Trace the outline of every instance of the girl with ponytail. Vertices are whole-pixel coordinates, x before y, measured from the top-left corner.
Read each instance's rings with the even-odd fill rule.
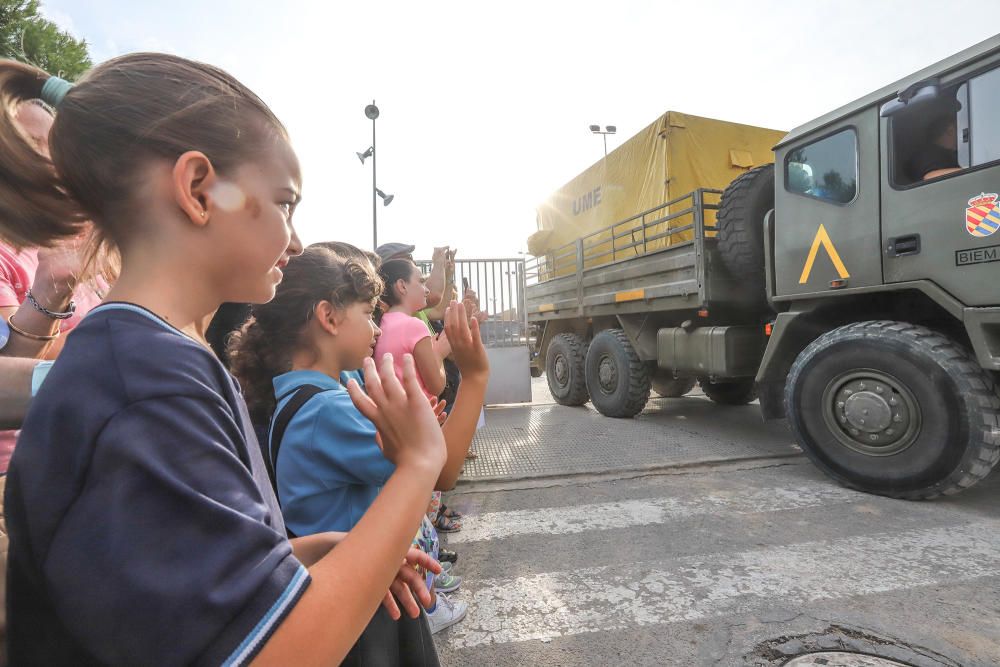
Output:
[[[97,276],[85,277],[82,265],[85,249],[82,239],[72,239],[48,248],[28,247],[16,248],[8,243],[0,242],[0,357],[12,357],[51,360],[56,358],[68,334],[92,308],[99,304],[108,286]],[[49,163],[48,137],[54,118],[53,109],[38,98],[19,103],[12,115],[17,126],[36,154],[35,159],[41,166]],[[0,430],[0,474],[5,474],[16,442],[16,430]],[[0,511],[2,511],[2,490],[6,478],[0,475]],[[7,383],[13,379],[0,373],[0,382]]]
[[[8,646],[11,664],[337,664],[347,653],[392,585],[410,615],[419,613],[408,583],[423,602],[428,598],[412,568],[399,565],[405,560],[434,569],[440,566],[409,548],[427,498],[446,460],[445,443],[434,414],[417,384],[412,359],[405,358],[402,384],[388,361],[378,370],[370,360],[365,363],[366,395],[354,381],[347,389],[361,412],[378,427],[385,455],[396,467],[377,499],[349,535],[325,533],[289,540],[239,388],[205,342],[206,325],[221,302],[268,302],[291,259],[303,251],[291,222],[302,189],[298,163],[283,125],[254,93],[221,69],[170,55],[141,53],[122,56],[98,66],[73,86],[29,65],[0,60],[0,238],[15,246],[46,246],[78,235],[91,220],[96,241],[120,257],[120,275],[106,298],[75,329],[30,407],[11,464],[6,493],[9,537]],[[57,108],[49,139],[51,160],[42,160],[12,121],[12,110],[36,97]]]

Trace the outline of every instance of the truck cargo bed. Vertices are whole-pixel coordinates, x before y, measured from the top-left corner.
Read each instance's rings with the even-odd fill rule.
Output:
[[[699,189],[689,194],[589,235],[526,263],[526,307],[529,322],[557,319],[699,309],[712,304],[738,304],[745,296],[740,284],[726,272],[716,250],[715,225],[707,222],[705,212],[718,210],[719,190]],[[679,238],[693,230],[693,239],[662,247],[654,241],[671,237]]]

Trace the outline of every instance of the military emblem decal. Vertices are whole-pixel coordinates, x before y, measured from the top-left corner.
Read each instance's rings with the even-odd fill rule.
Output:
[[[997,193],[983,193],[968,200],[968,206],[966,210],[966,228],[970,235],[981,238],[991,236],[1000,229],[1000,208],[997,201],[1000,197]]]

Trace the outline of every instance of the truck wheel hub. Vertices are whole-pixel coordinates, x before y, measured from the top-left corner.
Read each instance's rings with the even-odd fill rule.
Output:
[[[875,370],[867,370],[843,374],[829,383],[824,393],[824,420],[831,431],[842,444],[855,451],[872,456],[886,456],[896,454],[908,448],[919,434],[921,421],[919,408],[914,397],[907,387],[893,377]]]
[[[884,397],[869,391],[861,391],[851,395],[844,403],[843,414],[847,417],[847,422],[857,429],[869,433],[879,433],[891,427],[893,414],[892,409]]]
[[[606,393],[612,393],[617,387],[618,379],[618,375],[616,367],[613,361],[609,357],[605,356],[600,359],[598,376],[602,391]]]
[[[560,386],[567,384],[568,374],[568,366],[565,357],[560,355],[556,359],[554,365],[554,373],[557,381]]]

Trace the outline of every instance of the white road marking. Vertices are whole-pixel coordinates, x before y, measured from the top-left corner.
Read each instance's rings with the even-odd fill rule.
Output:
[[[1000,521],[985,521],[963,525],[795,544],[752,551],[704,555],[647,563],[634,563],[479,582],[470,582],[474,590],[454,594],[469,603],[468,617],[444,636],[454,648],[558,638],[562,636],[663,624],[745,612],[772,602],[791,609],[812,601],[874,594],[1000,575]]]
[[[851,502],[872,498],[868,495],[831,485],[813,487],[755,489],[746,491],[719,492],[688,498],[654,498],[582,505],[489,513],[478,515],[468,514],[462,520],[462,530],[448,536],[448,544],[455,544],[533,534],[557,535],[597,530],[605,530],[664,523],[671,520],[698,515],[726,513],[737,514],[802,509],[830,504]]]

